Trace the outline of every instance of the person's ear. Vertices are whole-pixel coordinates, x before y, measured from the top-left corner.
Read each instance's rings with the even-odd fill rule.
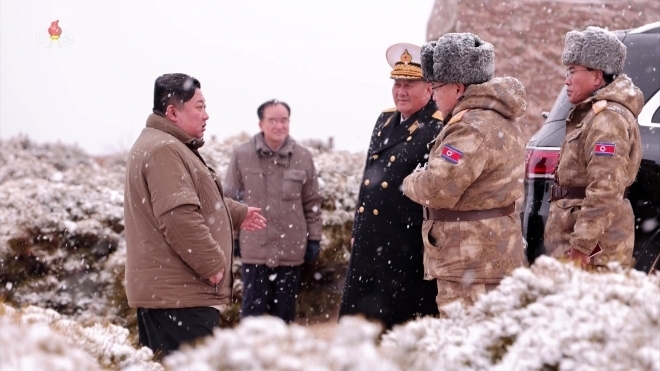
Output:
[[[597,85],[605,84],[603,71],[599,70],[595,70],[596,74],[595,75],[595,79],[594,84]]]
[[[174,105],[168,105],[166,109],[165,115],[168,119],[172,121],[176,121],[177,119],[177,113],[175,108]]]
[[[462,96],[464,94],[465,90],[465,85],[461,83],[458,83],[457,86],[457,92],[458,96]]]

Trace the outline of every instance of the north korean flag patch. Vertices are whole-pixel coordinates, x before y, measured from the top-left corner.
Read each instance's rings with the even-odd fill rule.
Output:
[[[598,156],[614,156],[616,149],[616,145],[615,143],[603,142],[596,142],[594,150],[594,154]]]
[[[459,160],[463,157],[463,153],[459,150],[448,145],[444,145],[442,148],[441,153],[441,157],[449,162],[453,164],[458,164]]]

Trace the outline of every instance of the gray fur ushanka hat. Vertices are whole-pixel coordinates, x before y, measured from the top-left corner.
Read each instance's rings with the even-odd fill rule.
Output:
[[[445,83],[461,83],[466,85],[483,83],[493,78],[495,69],[494,56],[494,48],[492,44],[481,40],[478,36],[470,33],[449,33],[442,36],[437,40],[426,43],[421,50],[421,61],[424,80]]]
[[[626,57],[626,46],[619,40],[615,34],[601,28],[590,26],[584,32],[576,31],[571,31],[566,34],[565,45],[562,57],[562,62],[565,66],[576,65],[580,65],[589,68],[602,71],[606,74],[618,75],[622,73]]]

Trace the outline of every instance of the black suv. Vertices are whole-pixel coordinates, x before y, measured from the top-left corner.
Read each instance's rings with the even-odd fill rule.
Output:
[[[641,165],[635,181],[629,189],[628,198],[631,203],[635,217],[635,240],[633,260],[635,269],[647,272],[660,268],[658,264],[660,253],[660,21],[635,29],[615,32],[627,48],[627,56],[624,71],[643,93],[645,101],[644,107],[638,118],[643,150]],[[564,87],[559,94],[542,127],[530,140],[526,149],[525,195],[522,218],[523,235],[527,243],[527,257],[530,264],[540,255],[545,253],[543,234],[549,211],[550,186],[554,183],[553,172],[559,157],[559,150],[565,135],[565,121],[572,106],[568,100]]]

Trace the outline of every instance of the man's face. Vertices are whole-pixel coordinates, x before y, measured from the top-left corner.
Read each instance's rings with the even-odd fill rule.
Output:
[[[206,106],[204,97],[200,89],[196,89],[194,96],[189,101],[185,102],[181,108],[174,107],[176,114],[176,125],[189,135],[198,139],[203,138],[207,119],[208,120],[209,116],[206,111]]]
[[[591,70],[579,65],[570,65],[567,70],[566,75],[565,84],[567,87],[567,93],[569,100],[573,105],[581,102],[588,98],[595,91],[605,84],[602,77],[602,72],[595,70]]]
[[[434,83],[432,87],[433,94],[433,98],[439,110],[446,116],[452,113],[464,91],[464,87],[462,84]]]
[[[430,84],[423,80],[419,79],[414,80],[400,79],[395,79],[392,89],[392,94],[397,110],[402,113],[405,118],[407,118],[421,109],[428,103],[431,95],[431,88]]]
[[[285,106],[281,104],[267,106],[264,110],[263,115],[263,119],[259,121],[259,126],[263,133],[267,143],[270,145],[276,144],[275,145],[279,146],[285,141],[289,134],[289,114]],[[279,148],[274,148],[272,149],[276,150]]]

